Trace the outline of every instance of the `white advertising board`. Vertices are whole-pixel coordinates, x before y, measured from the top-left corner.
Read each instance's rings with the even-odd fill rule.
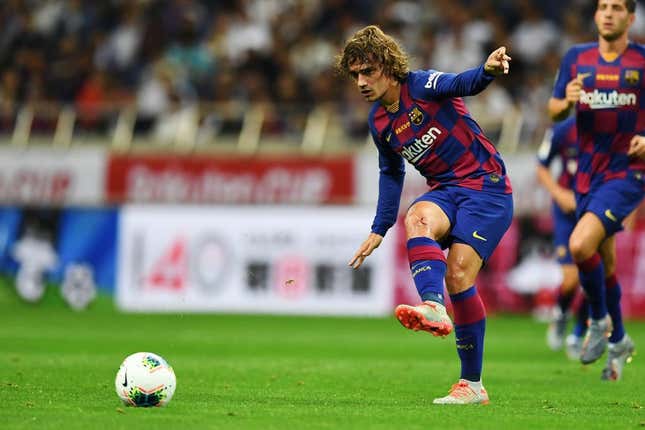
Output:
[[[0,149],[0,202],[10,204],[33,205],[42,205],[53,204],[57,205],[76,204],[96,205],[104,203],[104,186],[107,151],[102,148],[86,148],[78,147],[67,149],[40,147],[17,148],[5,147]]]
[[[215,206],[123,206],[120,221],[116,301],[120,309],[128,311],[179,312],[226,312],[339,315],[385,315],[392,312],[395,240],[387,240],[366,260],[361,269],[353,270],[347,264],[359,246],[367,238],[373,215],[373,209],[342,207],[318,207],[314,208],[265,206],[259,207]]]

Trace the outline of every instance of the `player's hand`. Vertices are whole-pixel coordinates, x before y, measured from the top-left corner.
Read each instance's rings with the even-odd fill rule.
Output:
[[[490,54],[484,65],[484,70],[488,73],[493,75],[508,74],[509,70],[509,62],[511,61],[511,57],[507,55],[506,51],[506,47],[502,46],[497,49]]]
[[[368,237],[361,245],[358,250],[348,264],[348,265],[354,269],[359,268],[367,256],[369,256],[375,248],[376,248],[380,245],[384,237],[375,233],[371,233]]]
[[[566,97],[565,97],[571,106],[576,103],[580,100],[583,84],[583,80],[585,76],[584,74],[578,74],[578,76],[567,83],[565,91]]]
[[[640,159],[645,159],[645,136],[636,135],[630,140],[630,145],[628,151],[628,156],[642,158]]]
[[[576,205],[575,196],[573,191],[568,189],[563,188],[553,196],[556,203],[564,213],[572,213],[576,210]]]

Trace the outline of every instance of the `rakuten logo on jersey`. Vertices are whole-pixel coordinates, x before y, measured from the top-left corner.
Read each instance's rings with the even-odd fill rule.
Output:
[[[614,108],[624,106],[635,106],[637,103],[637,99],[636,94],[630,93],[620,93],[615,90],[610,92],[602,92],[596,89],[592,92],[581,91],[579,103],[581,104],[588,105],[592,109],[601,109]]]
[[[433,145],[437,137],[442,134],[441,130],[435,127],[431,127],[421,138],[416,138],[413,143],[403,148],[401,155],[412,164],[416,163]]]

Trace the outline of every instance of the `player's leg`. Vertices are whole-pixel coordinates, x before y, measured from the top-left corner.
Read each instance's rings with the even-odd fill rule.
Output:
[[[573,264],[561,264],[562,278],[562,282],[557,290],[556,297],[556,303],[553,309],[550,323],[547,332],[547,345],[554,351],[560,350],[563,346],[568,319],[569,308],[574,300],[579,282],[578,275],[578,268]]]
[[[565,350],[568,358],[572,360],[580,360],[580,356],[584,337],[586,333],[589,316],[589,304],[584,293],[578,289],[578,299],[574,302],[575,310],[575,323],[570,334],[565,338]]]
[[[570,236],[576,224],[577,220],[575,213],[564,213],[558,205],[554,204],[552,208],[552,216],[554,223],[554,235],[553,240],[557,261],[561,266],[562,282],[556,292],[556,303],[553,309],[546,337],[548,346],[553,350],[560,350],[565,342],[565,335],[569,314],[569,310],[575,298],[579,283],[578,270],[571,255],[568,244]],[[567,339],[567,351],[569,351],[569,345],[581,344],[581,339],[577,341],[573,333]]]
[[[642,178],[630,175],[626,178],[608,181],[587,196],[578,197],[578,214],[582,214],[570,238],[570,250],[579,269],[580,279],[590,303],[590,324],[582,347],[581,361],[585,364],[595,361],[603,354],[608,342],[607,338],[612,331],[611,320],[608,313],[605,286],[605,276],[604,267],[599,251],[603,241],[623,229],[623,221],[640,203],[644,196]]]
[[[481,382],[486,321],[486,310],[475,285],[475,280],[484,262],[492,253],[511,223],[513,211],[512,195],[508,194],[483,193],[462,189],[457,192],[460,203],[450,235],[453,239],[447,260],[446,284],[453,307],[454,315],[456,347],[461,364],[461,373],[459,382],[453,386],[448,396],[433,400],[438,404],[459,404],[488,403],[488,395]]]
[[[590,322],[581,353],[581,361],[585,364],[593,362],[602,355],[607,345],[607,337],[611,331],[611,321],[608,315],[605,292],[604,269],[598,249],[605,237],[605,229],[599,217],[591,212],[586,212],[579,220],[570,238],[570,250],[578,268],[580,280],[588,300],[590,309]]]
[[[608,340],[608,356],[606,364],[601,374],[602,380],[619,380],[622,376],[622,371],[625,363],[629,361],[634,351],[634,344],[632,340],[625,332],[623,322],[620,302],[621,296],[621,287],[615,274],[616,260],[615,234],[603,241],[599,250],[604,264],[606,275],[606,292],[608,312],[611,317],[613,326],[613,330]]]
[[[395,316],[407,329],[427,331],[436,336],[445,336],[452,331],[453,325],[446,311],[444,303],[444,278],[446,271],[446,259],[439,243],[447,234],[450,229],[450,220],[442,208],[436,202],[425,200],[418,200],[408,209],[405,219],[405,223],[407,239],[407,250],[411,274],[422,302],[419,306],[399,305],[395,310]],[[443,207],[450,207],[449,199],[445,199],[442,191],[433,191],[433,198],[440,200]],[[428,198],[430,192],[420,198]]]
[[[557,261],[560,264],[562,276],[562,282],[556,291],[555,304],[552,310],[551,319],[546,335],[547,345],[553,350],[560,350],[564,344],[564,340],[569,314],[569,309],[575,297],[579,281],[577,268],[574,263],[568,246],[569,238],[576,224],[577,220],[575,213],[566,213],[562,211],[558,205],[554,203],[552,207],[552,217],[554,224],[553,242]]]
[[[483,261],[477,252],[469,245],[462,243],[454,243],[450,248],[448,259],[448,268],[446,278],[446,284],[453,307],[455,328],[455,338],[458,354],[461,364],[461,372],[459,382],[453,386],[448,396],[433,400],[437,404],[443,404],[488,403],[488,395],[481,382],[486,321],[486,310],[474,284]]]

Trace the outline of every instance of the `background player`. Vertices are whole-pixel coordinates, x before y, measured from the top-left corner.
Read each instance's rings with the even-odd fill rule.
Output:
[[[596,361],[603,353],[609,340],[608,360],[601,378],[615,380],[621,377],[624,363],[630,358],[634,348],[632,340],[625,334],[620,307],[620,287],[614,278],[605,283],[605,270],[599,251],[614,247],[614,233],[621,230],[624,218],[637,207],[643,197],[645,188],[645,104],[644,97],[645,48],[628,40],[628,31],[635,19],[635,0],[599,0],[594,18],[599,33],[598,42],[573,46],[564,56],[548,107],[551,119],[560,120],[568,116],[570,110],[575,104],[580,153],[575,185],[578,221],[569,241],[571,253],[578,267],[580,279],[589,300],[591,318],[581,355],[581,361],[586,364]]]
[[[375,26],[367,26],[353,35],[338,58],[338,68],[340,72],[353,78],[362,96],[373,104],[368,121],[371,133],[379,153],[379,193],[376,215],[369,235],[348,264],[357,269],[381,242],[387,231],[396,221],[404,177],[404,159],[411,163],[427,180],[430,191],[422,195],[410,206],[405,217],[408,256],[413,279],[423,303],[418,306],[399,305],[395,313],[400,322],[409,329],[427,331],[436,336],[444,336],[452,332],[453,326],[444,306],[444,277],[454,310],[457,349],[461,364],[461,377],[446,396],[433,401],[438,404],[488,403],[488,395],[481,382],[485,324],[485,310],[474,283],[482,264],[491,254],[510,224],[513,210],[511,188],[501,157],[468,112],[461,97],[476,94],[484,89],[497,74],[508,73],[510,59],[503,46],[493,51],[482,66],[457,74],[442,73],[434,70],[410,72],[406,55],[396,41]],[[447,261],[441,249],[447,247],[449,251]]]
[[[553,200],[552,211],[554,226],[554,244],[557,260],[562,270],[562,282],[558,289],[551,322],[547,331],[547,344],[553,350],[560,350],[564,346],[569,309],[574,301],[579,284],[578,271],[569,251],[568,240],[576,224],[575,207],[575,198],[573,190],[573,181],[577,168],[578,147],[575,117],[569,117],[564,121],[556,124],[547,133],[538,153],[538,163],[536,170],[538,180],[550,194]],[[584,295],[575,308],[576,319],[572,332],[566,339],[566,348],[567,356],[572,359],[579,359],[588,316],[588,304]],[[561,163],[561,170],[557,181],[553,178],[549,169],[551,164],[557,157]]]

